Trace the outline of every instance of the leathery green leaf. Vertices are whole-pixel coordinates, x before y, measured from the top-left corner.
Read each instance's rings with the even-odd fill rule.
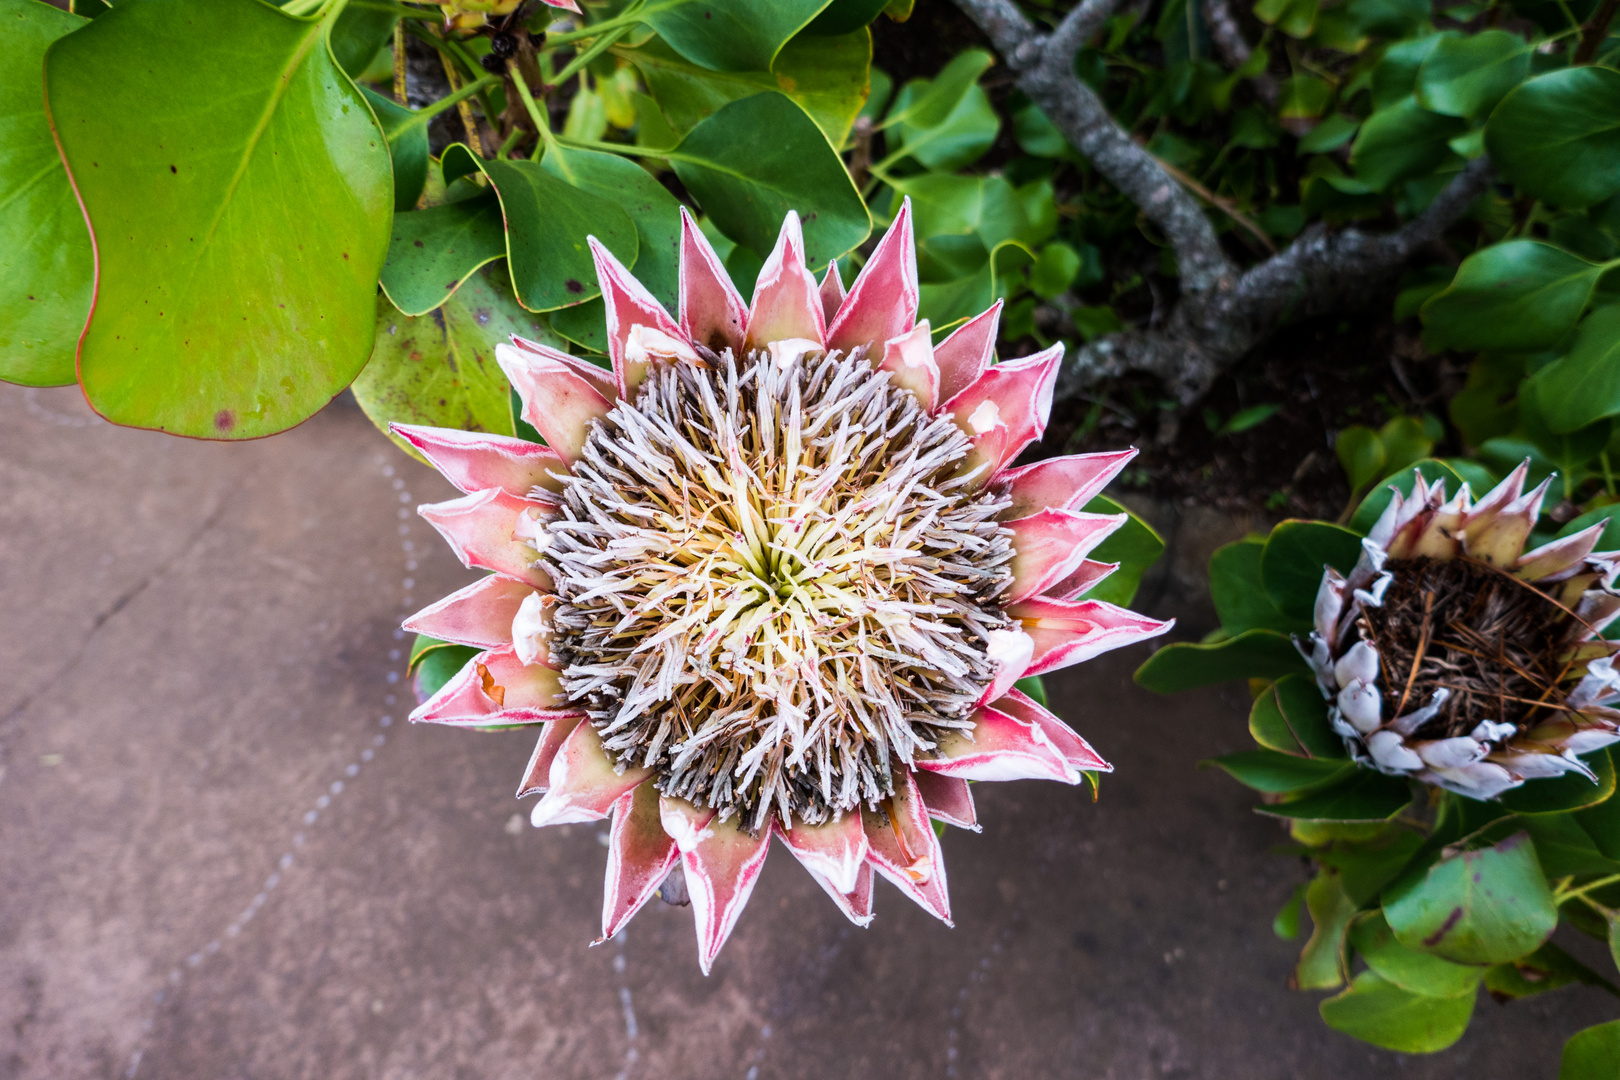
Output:
[[[1305,892],[1305,903],[1313,922],[1313,931],[1301,953],[1294,972],[1294,983],[1298,988],[1319,990],[1336,988],[1344,983],[1344,952],[1346,932],[1357,908],[1345,893],[1338,874],[1330,869],[1323,869],[1308,885]]]
[[[1342,574],[1348,574],[1361,555],[1360,536],[1344,527],[1320,521],[1290,520],[1277,525],[1269,536],[1261,558],[1261,575],[1267,595],[1283,614],[1302,619],[1311,618],[1326,566],[1331,566]]]
[[[293,17],[257,0],[175,0],[169,3],[122,3],[51,47],[44,62],[48,111],[94,236],[98,262],[95,306],[79,348],[79,378],[91,407],[114,422],[203,438],[246,439],[286,429],[308,417],[351,381],[370,356],[375,325],[375,286],[388,246],[392,199],[391,168],[386,141],[363,96],[334,63],[325,41],[335,10],[321,19]]]
[[[1568,353],[1535,373],[1536,399],[1548,427],[1555,433],[1571,433],[1604,418],[1620,414],[1620,305],[1609,305],[1596,310],[1582,322]]]
[[[1557,925],[1559,915],[1528,836],[1520,832],[1487,849],[1463,852],[1434,864],[1423,874],[1404,878],[1385,893],[1384,911],[1395,936],[1403,943],[1461,963],[1488,964],[1507,962],[1530,952],[1543,943]]]
[[[1257,812],[1271,816],[1310,821],[1353,822],[1376,822],[1391,819],[1410,803],[1410,789],[1405,781],[1364,769],[1356,769],[1344,774],[1342,778],[1308,793],[1297,799],[1256,807]]]
[[[0,0],[0,145],[6,149],[0,155],[0,379],[32,386],[66,385],[75,381],[75,349],[92,301],[94,269],[90,239],[47,121],[40,83],[41,66],[49,44],[87,24],[85,19],[34,0]]]
[[[829,0],[776,0],[764,5],[755,0],[665,0],[649,5],[642,16],[680,55],[703,67],[719,71],[771,71],[780,49],[828,5]]]
[[[614,202],[630,215],[638,235],[638,252],[633,269],[636,278],[672,312],[676,311],[680,230],[679,203],[654,176],[638,165],[618,155],[555,145],[548,148],[540,164],[547,172],[584,191]]]
[[[1466,1030],[1478,992],[1472,991],[1450,997],[1438,997],[1412,993],[1386,980],[1370,969],[1357,976],[1349,989],[1320,1003],[1319,1011],[1324,1021],[1334,1029],[1380,1047],[1406,1053],[1427,1053],[1442,1050],[1456,1042]]]
[[[1611,1080],[1620,1064],[1620,1019],[1584,1029],[1569,1039],[1565,1044],[1557,1080]]]
[[[1355,950],[1380,977],[1406,991],[1427,996],[1449,997],[1474,991],[1485,974],[1485,967],[1458,964],[1421,950],[1411,948],[1396,939],[1381,910],[1356,921],[1351,928],[1349,942]]]
[[[1540,240],[1513,240],[1485,247],[1464,260],[1451,284],[1424,304],[1422,311],[1425,339],[1431,348],[1506,352],[1548,349],[1560,344],[1580,318],[1605,268]]]
[[[1132,676],[1139,685],[1159,693],[1171,693],[1233,679],[1254,678],[1276,678],[1284,675],[1308,672],[1308,667],[1288,636],[1274,631],[1257,629],[1214,643],[1177,643],[1158,650]]]
[[[516,301],[502,269],[494,267],[470,277],[464,286],[442,306],[415,319],[401,314],[383,297],[377,299],[377,343],[372,358],[353,385],[355,397],[369,418],[386,434],[390,421],[513,435],[508,382],[495,361],[495,347],[516,335],[556,346],[561,344],[541,319],[525,311]],[[412,452],[401,440],[394,440],[403,449]]]
[[[1233,635],[1258,627],[1283,633],[1308,632],[1311,628],[1311,621],[1285,615],[1279,611],[1264,590],[1260,575],[1260,560],[1265,544],[1262,538],[1251,537],[1222,546],[1212,554],[1209,567],[1210,593],[1223,629]]]
[[[1287,754],[1344,761],[1345,755],[1342,739],[1332,731],[1327,715],[1327,703],[1313,675],[1291,674],[1280,678],[1256,697],[1251,708],[1249,724],[1251,734],[1262,746]]]
[[[1217,766],[1244,785],[1265,793],[1283,793],[1310,787],[1335,777],[1341,770],[1355,767],[1344,759],[1318,758],[1304,758],[1268,749],[1259,749],[1230,754],[1208,760],[1199,764]]]
[[[442,305],[476,270],[506,254],[506,238],[500,205],[493,191],[473,198],[395,215],[388,259],[382,271],[380,286],[400,312],[416,317]]]
[[[1531,194],[1559,206],[1577,208],[1597,203],[1620,189],[1620,71],[1598,66],[1580,66],[1539,74],[1512,91],[1493,112],[1486,126],[1486,146],[1495,164],[1513,182]]]

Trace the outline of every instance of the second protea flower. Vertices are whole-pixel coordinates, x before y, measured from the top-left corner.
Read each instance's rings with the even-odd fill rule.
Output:
[[[1620,674],[1611,667],[1620,643],[1604,640],[1600,633],[1620,612],[1620,594],[1614,590],[1620,552],[1593,553],[1607,521],[1525,553],[1549,481],[1524,494],[1527,467],[1522,465],[1490,493],[1474,502],[1466,483],[1448,500],[1442,480],[1430,484],[1418,473],[1410,496],[1397,492],[1364,542],[1362,557],[1347,579],[1327,568],[1317,599],[1309,660],[1330,703],[1330,719],[1357,760],[1392,775],[1406,775],[1473,798],[1489,799],[1532,779],[1579,773],[1594,775],[1578,756],[1620,740]]]
[[[497,353],[544,445],[443,429],[396,427],[467,496],[421,509],[467,563],[495,573],[409,619],[408,629],[485,649],[411,718],[470,727],[531,723],[543,726],[518,794],[544,793],[531,814],[535,826],[611,818],[602,934],[613,935],[679,866],[692,899],[704,971],[732,930],[776,834],[854,922],[870,921],[874,871],[948,922],[945,864],[930,818],[976,828],[968,781],[1042,778],[1077,784],[1083,771],[1110,768],[1080,736],[1012,685],[1168,628],[1113,605],[1077,599],[1114,568],[1085,556],[1124,519],[1078,511],[1134,453],[1091,454],[1008,468],[1044,428],[1062,348],[991,366],[1000,304],[933,346],[928,323],[914,320],[919,295],[907,204],[846,296],[834,266],[819,286],[807,269],[799,221],[791,214],[746,306],[694,222],[683,217],[678,318],[672,316],[593,239],[613,371],[524,340]]]

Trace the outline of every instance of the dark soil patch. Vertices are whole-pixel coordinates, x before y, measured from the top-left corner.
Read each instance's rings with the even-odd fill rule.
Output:
[[[1134,445],[1143,451],[1116,483],[1127,490],[1271,517],[1339,518],[1352,494],[1332,446],[1338,432],[1353,424],[1377,428],[1391,418],[1432,413],[1444,419],[1444,402],[1460,388],[1466,369],[1450,358],[1429,356],[1418,341],[1416,325],[1396,325],[1387,318],[1387,297],[1360,313],[1309,321],[1283,330],[1221,378],[1204,401],[1178,417],[1153,379],[1125,379],[1094,388],[1084,399],[1057,407],[1042,447],[1043,454],[1075,453]],[[1222,428],[1241,413],[1259,406],[1276,406],[1276,411],[1247,430],[1223,433]],[[1452,454],[1459,448],[1451,440],[1436,446],[1436,454]]]

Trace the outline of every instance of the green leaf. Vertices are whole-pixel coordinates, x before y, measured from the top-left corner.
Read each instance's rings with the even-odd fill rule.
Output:
[[[376,282],[387,248],[392,196],[388,148],[364,98],[336,66],[324,44],[330,22],[291,17],[256,0],[179,0],[161,4],[122,4],[52,46],[44,64],[48,108],[95,237],[98,261],[96,307],[80,346],[78,376],[94,409],[114,422],[206,438],[252,438],[286,429],[308,417],[351,381],[371,352]],[[252,42],[251,49],[220,49],[219,42]]]
[[[1257,0],[1253,7],[1254,15],[1264,23],[1275,26],[1290,37],[1301,39],[1309,37],[1314,27],[1318,12],[1318,0]]]
[[[1369,970],[1357,976],[1348,990],[1319,1004],[1321,1018],[1332,1028],[1374,1045],[1404,1053],[1429,1053],[1445,1049],[1455,1043],[1467,1028],[1477,994],[1471,991],[1452,997],[1439,997],[1417,994],[1404,990]]]
[[[944,123],[958,108],[965,97],[994,62],[994,57],[983,49],[969,49],[957,55],[931,80],[918,80],[908,85],[909,95],[904,92],[886,119],[887,123],[905,122],[915,129],[931,128]]]
[[[901,196],[912,198],[916,233],[919,237],[918,266],[923,284],[952,282],[976,272],[987,263],[990,251],[1006,241],[1024,239],[1029,233],[1030,224],[1027,211],[1016,190],[1005,178],[933,173],[894,179],[891,211],[897,212]]]
[[[1620,1019],[1584,1029],[1569,1039],[1564,1048],[1557,1080],[1612,1080],[1620,1066]]]
[[[1264,403],[1245,408],[1229,417],[1214,433],[1218,435],[1228,435],[1240,433],[1255,427],[1269,419],[1281,409],[1281,405],[1276,403]]]
[[[1294,800],[1257,807],[1257,812],[1271,816],[1308,821],[1367,822],[1386,821],[1401,812],[1411,801],[1410,787],[1405,781],[1358,767],[1342,780]]]
[[[785,93],[802,107],[835,146],[843,144],[868,95],[871,52],[871,35],[864,30],[841,37],[797,36],[782,50],[772,71],[715,72],[693,63],[672,50],[661,39],[653,38],[637,48],[618,52],[636,65],[669,125],[681,135],[731,102],[772,90]]]
[[[1342,838],[1330,848],[1314,853],[1317,860],[1340,871],[1346,893],[1359,908],[1369,903],[1410,864],[1424,846],[1424,839],[1410,829],[1390,825],[1379,827],[1381,833],[1371,838],[1351,840]],[[1333,828],[1367,828],[1367,826],[1329,826]],[[1296,819],[1294,823],[1296,829],[1303,823]]]
[[[562,344],[537,317],[526,312],[515,300],[505,274],[496,268],[476,274],[443,306],[416,319],[402,315],[379,296],[377,344],[371,360],[352,385],[355,397],[369,418],[386,434],[389,421],[510,435],[514,434],[509,403],[509,386],[495,359],[495,347],[516,335],[558,346]]]
[[[993,145],[1000,130],[1000,119],[984,90],[977,86],[970,86],[951,112],[938,124],[924,127],[907,120],[887,129],[891,145],[927,168],[943,173],[964,168],[978,159]],[[907,84],[898,94],[895,109],[906,110],[909,100],[923,93],[926,83],[919,80]]]
[[[1381,910],[1357,921],[1348,935],[1350,944],[1374,972],[1389,983],[1413,994],[1437,997],[1451,997],[1475,992],[1486,971],[1478,966],[1457,964],[1427,952],[1409,947],[1396,939]]]
[[[1413,96],[1375,111],[1363,124],[1352,146],[1351,161],[1357,177],[1375,191],[1382,191],[1397,181],[1426,174],[1456,156],[1446,143],[1465,129],[1465,123],[1459,119],[1430,112],[1422,108]]]
[[[94,260],[82,213],[62,164],[45,112],[39,76],[46,51],[53,41],[86,25],[86,20],[35,0],[0,0],[0,18],[6,27],[0,50],[0,171],[0,380],[34,386],[66,385],[75,382],[75,352],[93,297]]]
[[[1541,946],[1557,925],[1559,915],[1527,834],[1518,833],[1485,850],[1467,851],[1435,863],[1425,874],[1407,877],[1385,892],[1384,912],[1397,938],[1406,944],[1461,963],[1490,964],[1509,962]]]
[[[388,40],[399,17],[400,5],[391,0],[348,0],[331,31],[331,48],[334,59],[351,78],[357,79]]]
[[[1569,491],[1588,473],[1584,466],[1604,451],[1611,438],[1612,422],[1607,419],[1599,419],[1584,427],[1568,432],[1554,432],[1548,420],[1549,409],[1542,403],[1541,392],[1548,385],[1535,376],[1520,385],[1518,400],[1519,430],[1565,479]]]
[[[1301,953],[1294,972],[1294,985],[1301,989],[1313,990],[1332,989],[1344,984],[1344,948],[1347,929],[1356,911],[1356,907],[1345,894],[1338,873],[1325,868],[1307,885],[1304,901],[1313,921],[1313,931]]]
[[[690,0],[684,3],[650,5],[641,17],[659,33],[677,53],[696,64],[717,71],[770,71],[782,47],[812,20],[826,6],[829,0],[777,0],[763,5],[754,0]]]
[[[1332,105],[1334,93],[1332,85],[1315,76],[1301,75],[1284,80],[1278,87],[1277,115],[1282,119],[1313,119],[1325,113]]]
[[[1332,729],[1327,714],[1327,702],[1313,676],[1295,673],[1283,676],[1256,696],[1251,707],[1249,719],[1250,733],[1261,746],[1287,754],[1331,760],[1341,765],[1345,760],[1343,741]]]
[[[1274,917],[1272,926],[1273,932],[1278,938],[1285,940],[1296,940],[1301,929],[1301,913],[1306,887],[1302,885],[1295,890]]]
[[[1042,248],[1037,254],[1035,262],[1030,271],[1030,285],[1032,290],[1044,299],[1054,299],[1068,289],[1075,279],[1081,267],[1081,255],[1070,245],[1062,241],[1053,241]]]
[[[638,252],[633,269],[635,277],[670,311],[675,311],[678,298],[678,273],[680,230],[679,203],[656,178],[632,161],[618,155],[554,145],[547,149],[540,165],[544,170],[581,190],[614,203],[630,215],[638,236]]]
[[[764,93],[729,104],[697,125],[669,157],[680,180],[726,237],[762,256],[773,248],[786,211],[796,209],[802,219],[808,263],[817,268],[860,244],[871,231],[871,218],[840,158],[815,124],[800,107],[779,93]]]
[[[1271,630],[1257,629],[1211,644],[1177,643],[1158,650],[1134,673],[1134,679],[1139,685],[1158,693],[1172,693],[1234,679],[1255,678],[1275,678],[1309,671],[1289,636]]]
[[[1610,798],[1616,790],[1616,772],[1609,749],[1599,749],[1581,757],[1597,776],[1596,783],[1577,773],[1570,772],[1558,777],[1540,779],[1503,793],[1498,802],[1505,808],[1520,814],[1558,814],[1593,806]]]
[[[1427,458],[1394,475],[1387,477],[1370,492],[1357,509],[1350,522],[1350,529],[1362,537],[1369,532],[1390,501],[1394,490],[1398,490],[1404,495],[1410,495],[1414,486],[1414,472],[1421,474],[1429,484],[1438,479],[1445,479],[1448,494],[1454,494],[1464,480],[1456,471],[1442,461]]]
[[[1516,34],[1497,29],[1486,29],[1470,35],[1450,30],[1442,33],[1420,68],[1416,82],[1417,101],[1426,109],[1444,115],[1467,118],[1485,115],[1511,90],[1521,82],[1529,71],[1532,43]]]
[[[471,647],[446,643],[436,643],[415,655],[413,689],[417,698],[424,701],[439,690],[481,651]]]
[[[1556,433],[1574,432],[1604,418],[1620,414],[1620,305],[1610,305],[1597,309],[1581,323],[1568,353],[1538,371],[1532,378],[1541,415],[1550,430]]]
[[[1234,753],[1201,762],[1200,766],[1211,765],[1219,767],[1239,782],[1254,790],[1270,794],[1287,793],[1311,787],[1337,777],[1343,770],[1358,768],[1342,758],[1303,758],[1269,749],[1259,749]]]
[[[1432,34],[1425,36],[1396,42],[1389,46],[1372,73],[1370,89],[1374,107],[1379,110],[1393,105],[1414,94],[1417,87],[1417,79],[1423,63],[1441,40],[1439,35]],[[1426,14],[1428,0],[1415,0],[1423,5]]]
[[[397,212],[413,210],[420,198],[427,182],[430,164],[430,149],[427,128],[434,115],[408,109],[362,85],[361,89],[377,118],[387,139],[394,172],[394,207]]]
[[[865,27],[883,13],[887,0],[833,0],[793,42],[802,41],[808,35],[833,35],[848,34]]]
[[[535,162],[519,160],[486,160],[472,154],[464,145],[456,144],[446,149],[443,159],[446,178],[478,169],[489,179],[499,198],[506,229],[506,255],[518,299],[530,311],[549,311],[600,296],[593,260],[585,239],[592,234],[628,267],[635,264],[639,250],[637,228],[620,204],[569,184]]]
[[[1565,876],[1595,875],[1600,876],[1620,872],[1620,863],[1602,853],[1583,824],[1579,813],[1532,814],[1503,819],[1504,828],[1523,827],[1531,836],[1544,875],[1550,880]],[[1582,812],[1595,814],[1601,810],[1600,806]]]
[[[1225,545],[1212,554],[1209,566],[1209,582],[1211,597],[1225,633],[1235,635],[1251,629],[1261,628],[1285,633],[1308,633],[1312,626],[1311,621],[1285,615],[1279,611],[1266,593],[1260,577],[1260,562],[1265,543],[1262,538],[1252,537]]]
[[[1514,1000],[1537,995],[1572,984],[1592,985],[1616,994],[1616,988],[1606,979],[1550,941],[1532,953],[1515,961],[1491,967],[1486,971],[1485,986],[1498,1000]]]
[[[1427,458],[1433,448],[1434,440],[1422,421],[1411,417],[1397,417],[1387,422],[1379,431],[1379,437],[1385,453],[1384,468],[1389,472],[1403,471],[1412,467],[1416,462]]]
[[[1335,113],[1325,118],[1298,141],[1298,152],[1302,154],[1328,153],[1349,142],[1359,128],[1361,122],[1356,118],[1343,113]]]
[[[1158,558],[1164,548],[1163,541],[1152,527],[1127,508],[1104,496],[1095,496],[1084,508],[1085,512],[1097,514],[1127,514],[1127,521],[1093,550],[1089,557],[1098,561],[1119,564],[1119,568],[1086,594],[1086,599],[1100,600],[1122,606],[1128,606],[1134,598],[1144,573]]]
[[[1422,309],[1425,343],[1432,349],[1512,351],[1533,351],[1555,347],[1573,330],[1606,267],[1538,240],[1513,240],[1485,247],[1464,260],[1450,286],[1427,302]]]
[[[1620,71],[1594,66],[1579,66],[1538,75],[1511,92],[1493,112],[1486,126],[1486,145],[1496,167],[1522,190],[1553,204],[1569,208],[1589,207],[1620,190]]]
[[[1360,492],[1384,475],[1385,449],[1378,433],[1367,427],[1358,425],[1342,430],[1335,439],[1335,451],[1348,479],[1353,492]]]
[[[1017,680],[1014,687],[1044,707],[1047,703],[1047,696],[1043,681],[1040,676],[1028,676]]]
[[[1324,566],[1331,566],[1342,574],[1348,574],[1361,555],[1361,536],[1344,527],[1324,522],[1293,519],[1281,523],[1272,530],[1261,558],[1261,575],[1266,592],[1278,609],[1286,615],[1304,619],[1313,618],[1316,597],[1324,576]]]
[[[492,191],[473,198],[395,215],[388,259],[382,271],[380,283],[389,300],[405,315],[419,316],[440,306],[479,268],[506,255],[506,233],[499,200]]]

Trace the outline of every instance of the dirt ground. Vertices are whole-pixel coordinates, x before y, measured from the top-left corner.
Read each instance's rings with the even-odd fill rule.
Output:
[[[1160,700],[1128,681],[1143,651],[1115,654],[1052,678],[1053,705],[1117,765],[1094,806],[1085,790],[1031,782],[978,787],[983,834],[952,832],[945,844],[957,927],[947,930],[883,884],[872,929],[853,929],[785,853],[777,850],[712,977],[698,974],[690,911],[654,903],[616,940],[596,948],[604,851],[595,825],[533,831],[513,797],[531,738],[408,726],[400,617],[470,578],[412,509],[451,494],[444,482],[391,449],[353,407],[340,402],[297,430],[259,443],[215,446],[109,427],[90,416],[74,391],[0,391],[0,1077],[29,1078],[643,1078],[929,1077],[1277,1080],[1553,1077],[1563,1039],[1616,1013],[1612,998],[1582,987],[1502,1007],[1482,997],[1468,1036],[1450,1052],[1424,1059],[1381,1052],[1325,1029],[1315,996],[1284,988],[1297,945],[1272,936],[1270,919],[1305,871],[1269,849],[1285,839],[1236,785],[1195,762],[1247,746],[1240,686]],[[1197,571],[1211,546],[1242,531],[1242,521],[1160,504],[1146,508],[1175,539],[1175,554],[1144,590],[1141,607],[1183,618],[1177,636],[1196,636],[1210,625]]]

